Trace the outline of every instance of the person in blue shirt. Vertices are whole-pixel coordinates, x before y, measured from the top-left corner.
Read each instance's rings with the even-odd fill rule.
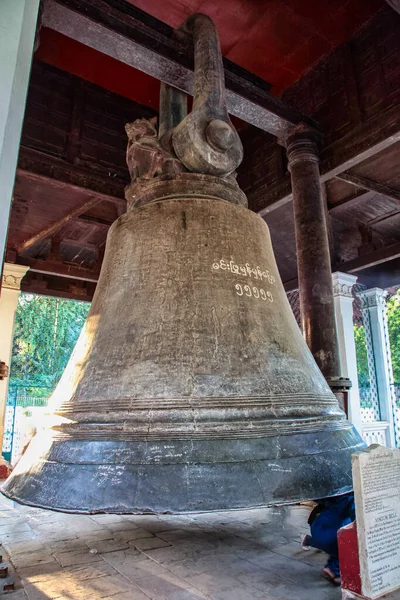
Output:
[[[304,535],[301,541],[301,545],[304,550],[308,550],[312,547],[323,551],[327,553],[329,557],[326,565],[323,570],[323,575],[335,585],[341,585],[337,535],[339,529],[344,526],[349,524],[355,520],[355,505],[353,492],[345,495],[317,500],[318,504],[310,514],[308,521],[310,528],[310,535]]]

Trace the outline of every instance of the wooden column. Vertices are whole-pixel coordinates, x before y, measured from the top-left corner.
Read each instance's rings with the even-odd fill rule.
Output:
[[[336,326],[329,244],[323,197],[320,184],[318,138],[315,132],[306,126],[300,125],[292,129],[285,141],[288,159],[288,167],[291,175],[296,243],[301,317],[303,333],[307,343],[321,371],[333,389],[342,388],[347,381],[340,378],[340,363],[338,341]]]

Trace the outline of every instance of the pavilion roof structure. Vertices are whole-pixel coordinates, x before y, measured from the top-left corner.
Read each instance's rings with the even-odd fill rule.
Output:
[[[321,155],[321,182],[325,193],[333,269],[356,274],[364,284],[385,287],[399,283],[400,266],[400,14],[384,0],[332,0],[327,8],[325,3],[290,0],[211,2],[207,0],[47,0],[44,5],[38,43],[32,69],[10,219],[6,260],[31,267],[21,286],[26,291],[84,300],[91,300],[100,271],[108,228],[126,209],[123,190],[130,179],[125,161],[126,142],[125,122],[158,115],[159,79],[172,83],[189,93],[193,82],[193,59],[184,38],[175,31],[188,14],[202,11],[214,19],[220,33],[228,94],[228,105],[244,145],[245,158],[238,171],[239,184],[249,197],[249,208],[260,214],[269,225],[281,277],[288,291],[297,288],[296,257],[290,181],[282,138],[293,125],[304,122],[322,134]]]

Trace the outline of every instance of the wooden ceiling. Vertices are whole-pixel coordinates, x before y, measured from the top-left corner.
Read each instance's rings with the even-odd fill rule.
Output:
[[[383,0],[217,0],[128,0],[132,4],[174,28],[178,28],[188,15],[199,11],[210,16],[217,25],[224,56],[264,80],[271,83],[273,94],[279,94],[290,86],[323,57],[331,53],[336,47],[350,39],[370,19],[382,8]],[[142,104],[158,108],[158,81],[88,47],[47,28],[43,28],[37,58]]]
[[[218,24],[225,55],[270,81],[277,91],[286,90],[282,98],[320,123],[325,135],[321,158],[322,180],[326,194],[333,269],[357,273],[373,284],[399,278],[400,226],[400,17],[380,1],[358,0],[330,0],[328,10],[321,10],[321,3],[296,0],[213,2],[194,0],[145,1],[145,10],[175,27],[193,10],[207,12]],[[90,300],[97,281],[109,226],[125,210],[124,187],[127,183],[125,123],[140,117],[148,118],[156,114],[159,81],[45,27],[42,31],[32,71],[9,229],[7,260],[31,266],[22,286],[27,291]],[[249,125],[241,131],[246,157],[239,170],[239,181],[249,198],[250,208],[264,216],[270,228],[278,267],[288,290],[296,287],[296,261],[290,187],[284,150],[271,135]],[[106,0],[123,5],[126,0]],[[308,69],[325,54],[313,70]]]
[[[213,19],[218,28],[223,55],[244,68],[272,84],[274,93],[280,93],[294,82],[324,56],[331,53],[334,48],[351,38],[382,6],[381,0],[274,0],[179,0],[129,0],[133,4],[175,28],[179,27],[186,17],[195,12],[205,13]]]

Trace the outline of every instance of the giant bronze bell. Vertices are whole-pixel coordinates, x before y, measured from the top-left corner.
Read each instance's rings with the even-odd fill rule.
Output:
[[[127,126],[129,140],[127,156],[133,183],[127,188],[128,211],[110,229],[100,278],[87,321],[65,372],[53,396],[54,423],[45,435],[37,435],[1,491],[21,503],[70,512],[168,513],[253,507],[292,502],[342,493],[351,490],[351,453],[363,447],[361,438],[345,418],[306,345],[292,313],[274,259],[268,228],[262,218],[247,209],[247,200],[232,174],[242,160],[242,146],[226,112],[221,54],[214,24],[204,15],[195,15],[186,22],[184,30],[193,34],[195,49],[195,97],[192,112],[185,117],[181,93],[163,86],[159,135],[152,121],[140,120]]]

